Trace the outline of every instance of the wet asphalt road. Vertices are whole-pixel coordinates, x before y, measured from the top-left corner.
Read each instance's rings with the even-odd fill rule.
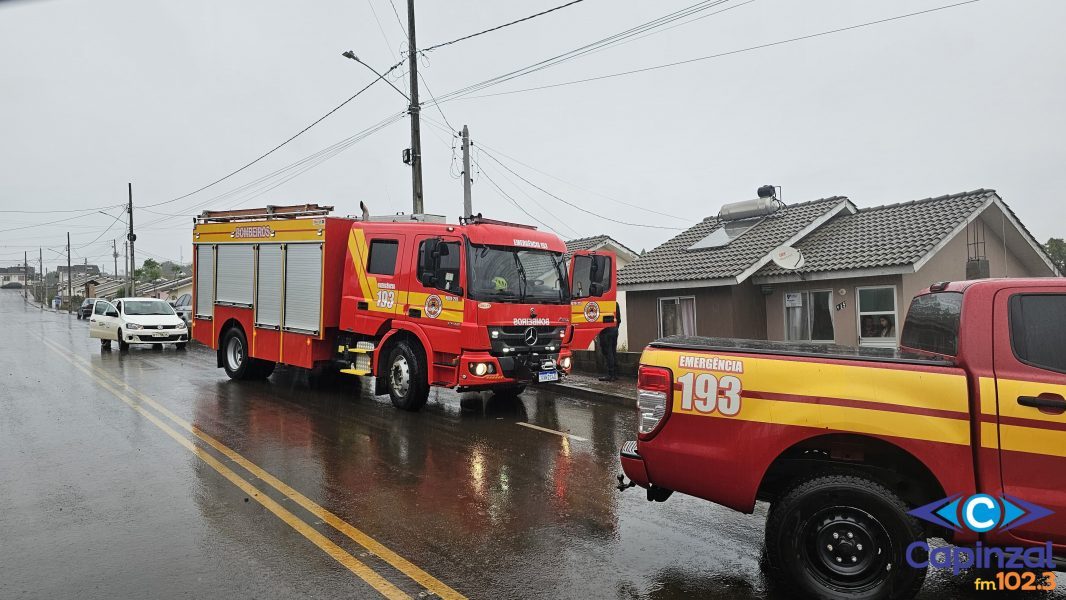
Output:
[[[680,494],[661,504],[647,502],[640,490],[616,491],[617,448],[636,431],[635,410],[533,390],[517,402],[437,390],[422,413],[408,414],[367,393],[355,379],[313,380],[304,373],[279,369],[266,383],[229,382],[208,349],[105,351],[87,335],[87,322],[24,305],[20,292],[1,290],[0,305],[0,598],[345,598],[380,597],[377,590],[418,597],[437,584],[471,598],[788,598],[789,594],[767,582],[760,568],[763,505],[750,517]],[[921,595],[926,598],[979,597],[964,579],[931,576]],[[569,433],[570,437],[517,425],[521,422]]]

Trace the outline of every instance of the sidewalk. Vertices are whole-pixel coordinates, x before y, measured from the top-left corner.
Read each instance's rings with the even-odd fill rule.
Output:
[[[636,379],[624,377],[612,382],[598,381],[599,374],[574,372],[559,383],[545,384],[545,386],[573,396],[600,401],[635,407],[636,403]]]

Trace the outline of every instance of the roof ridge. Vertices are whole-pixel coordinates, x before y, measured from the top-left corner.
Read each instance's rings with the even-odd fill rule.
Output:
[[[980,188],[975,190],[919,199],[887,204],[883,204],[870,207],[858,207],[858,212],[869,212],[873,211],[914,205],[924,203],[954,199],[980,195],[996,194],[995,189]]]
[[[836,195],[790,204],[784,204],[783,209],[789,209],[802,207],[820,203],[828,202],[851,201],[847,196]],[[717,219],[719,215],[715,214],[704,218],[698,222],[708,222],[713,219]]]

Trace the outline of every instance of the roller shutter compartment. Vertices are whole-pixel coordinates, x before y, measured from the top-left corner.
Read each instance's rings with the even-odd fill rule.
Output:
[[[252,245],[219,245],[217,252],[217,265],[216,302],[233,305],[252,307],[253,293],[254,261],[254,251]]]
[[[281,305],[283,289],[282,270],[283,252],[280,244],[263,244],[259,246],[256,285],[256,301],[255,326],[278,328],[281,324]]]
[[[213,316],[214,294],[214,246],[203,244],[196,246],[196,251],[195,316],[209,318]]]
[[[284,330],[318,333],[320,324],[323,249],[321,244],[290,244],[286,246]]]

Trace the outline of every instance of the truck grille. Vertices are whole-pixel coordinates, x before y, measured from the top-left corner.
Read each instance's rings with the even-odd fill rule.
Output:
[[[565,331],[565,327],[543,326],[494,326],[489,328],[492,354],[501,356],[532,352],[545,353],[558,352],[561,346],[562,340],[561,334]]]

